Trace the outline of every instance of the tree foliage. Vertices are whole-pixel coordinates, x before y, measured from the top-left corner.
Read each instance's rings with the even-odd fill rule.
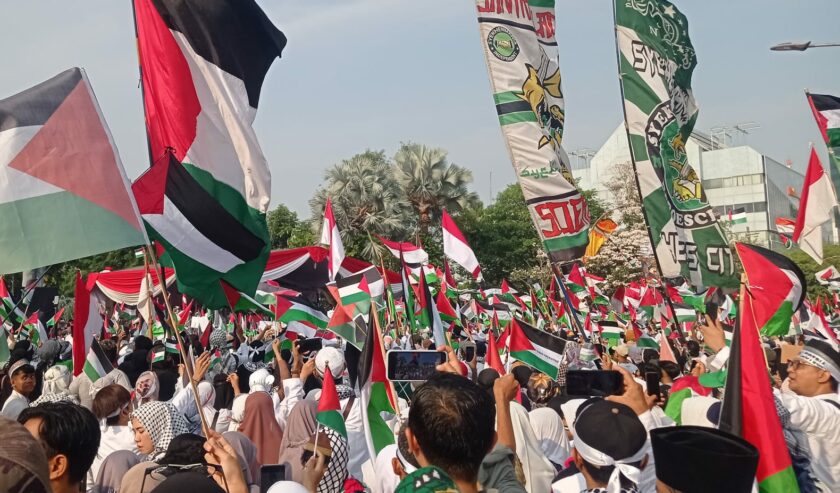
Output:
[[[403,143],[394,156],[394,175],[416,213],[421,226],[428,227],[434,218],[440,218],[441,212],[445,209],[451,214],[456,215],[469,208],[477,206],[480,202],[477,194],[469,190],[468,186],[472,181],[472,172],[448,161],[446,151],[439,148],[431,148],[421,144],[411,143]]]
[[[279,204],[267,214],[267,224],[271,242],[271,249],[285,248],[289,248],[289,242],[299,225],[298,215],[283,204]]]
[[[810,299],[814,299],[817,295],[824,297],[831,296],[826,286],[820,285],[815,275],[817,272],[826,268],[830,265],[837,267],[840,263],[840,245],[823,245],[823,264],[819,265],[806,253],[798,249],[787,250],[782,252],[796,263],[800,268],[805,276],[807,287],[807,294]]]

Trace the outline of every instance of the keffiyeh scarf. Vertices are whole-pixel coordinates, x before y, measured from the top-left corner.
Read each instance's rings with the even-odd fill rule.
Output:
[[[154,446],[153,452],[149,454],[149,460],[156,460],[165,453],[171,441],[174,437],[182,434],[189,433],[189,428],[186,420],[172,404],[165,402],[153,401],[142,405],[131,413],[131,418],[137,418],[149,434]]]

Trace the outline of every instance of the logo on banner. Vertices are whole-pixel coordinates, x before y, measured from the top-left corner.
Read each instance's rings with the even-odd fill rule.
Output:
[[[489,49],[494,56],[499,59],[506,62],[511,62],[515,60],[520,52],[520,48],[516,40],[510,31],[506,28],[502,26],[497,26],[492,29],[489,34],[487,40]]]

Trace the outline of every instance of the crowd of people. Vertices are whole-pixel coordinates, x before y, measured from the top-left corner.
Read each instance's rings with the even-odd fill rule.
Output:
[[[699,330],[703,341],[681,338],[670,341],[670,351],[643,349],[629,336],[610,346],[569,338],[558,374],[549,376],[503,354],[503,372],[486,366],[488,331],[477,326],[467,335],[475,344],[469,361],[455,339],[444,346],[423,333],[393,337],[384,332],[385,348],[445,352],[444,361],[426,381],[397,382],[398,411],[383,415],[395,442],[371,455],[353,359],[338,338],[323,342],[318,350],[302,350],[301,339],[289,345],[278,323],[249,338],[241,330],[215,329],[204,346],[197,335],[184,332],[188,368],[175,353],[160,351],[165,341],[153,341],[144,330],[124,330],[98,343],[114,369],[98,379],[69,369],[72,339],[63,325],[55,338],[36,345],[27,340],[10,340],[11,357],[3,369],[0,399],[0,491],[64,493],[86,491],[101,493],[180,492],[457,492],[746,492],[754,490],[759,451],[746,440],[717,429],[724,390],[721,376],[731,355],[721,322],[710,318]],[[774,378],[774,395],[800,492],[840,492],[840,352],[824,339],[763,339],[767,361]],[[571,371],[613,371],[622,383],[611,395],[570,395],[565,381]],[[347,437],[319,424],[317,412],[325,371],[333,375]],[[647,375],[658,374],[659,387],[651,390]]]

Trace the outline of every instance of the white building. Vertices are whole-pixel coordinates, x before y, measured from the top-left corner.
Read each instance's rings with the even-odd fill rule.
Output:
[[[731,210],[745,209],[748,222],[740,224],[723,224],[733,239],[775,248],[783,248],[775,224],[777,217],[795,219],[804,175],[762,154],[749,146],[726,147],[719,145],[709,137],[696,131],[686,144],[688,160],[700,176],[709,202],[719,216],[725,219]],[[635,180],[634,176],[616,176],[617,165],[631,161],[625,126],[621,124],[594,155],[588,160],[572,158],[572,171],[581,189],[594,189],[602,200],[611,204],[614,200],[606,186],[613,180]],[[826,225],[823,231],[824,243],[837,243],[837,238],[832,236],[833,227]]]

